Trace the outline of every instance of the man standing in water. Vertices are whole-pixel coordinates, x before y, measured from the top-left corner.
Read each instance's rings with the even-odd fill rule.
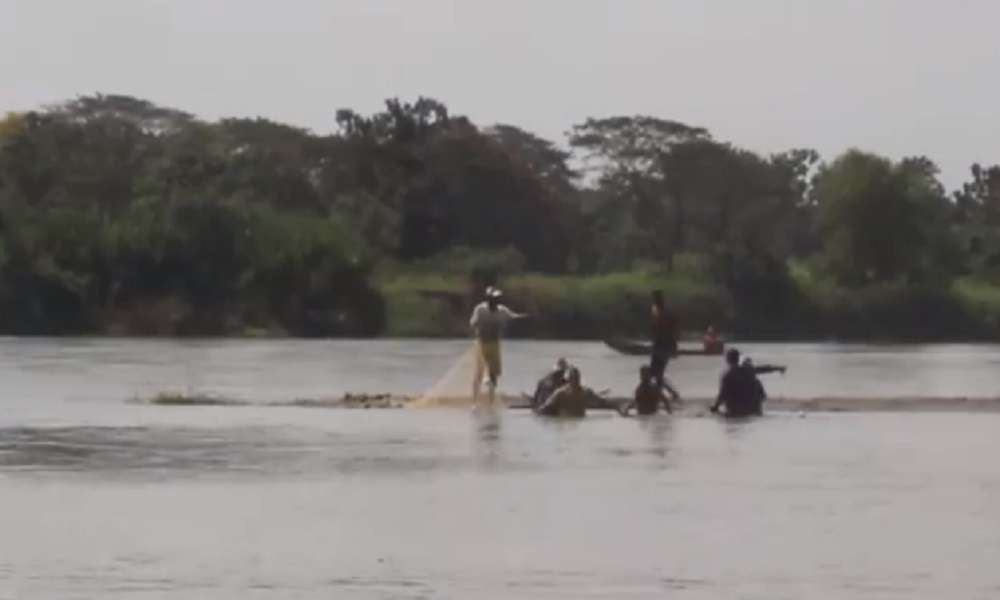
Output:
[[[476,337],[477,352],[472,395],[474,401],[478,401],[484,370],[488,375],[489,398],[491,405],[495,400],[496,390],[502,369],[500,346],[501,334],[509,321],[527,317],[524,315],[513,312],[500,302],[503,293],[498,289],[491,286],[486,289],[485,300],[475,307],[470,320],[470,324]]]
[[[666,308],[662,291],[657,290],[652,293],[651,320],[652,347],[650,365],[651,370],[657,384],[668,391],[675,402],[680,400],[680,396],[665,376],[665,371],[668,363],[677,353],[677,324],[673,316]]]

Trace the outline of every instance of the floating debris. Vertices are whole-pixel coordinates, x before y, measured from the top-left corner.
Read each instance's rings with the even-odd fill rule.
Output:
[[[411,400],[407,397],[389,394],[356,394],[348,393],[339,398],[315,399],[301,398],[286,402],[271,403],[272,406],[290,406],[312,408],[383,409],[390,409],[403,408]]]
[[[143,402],[145,403],[163,406],[244,406],[250,404],[244,401],[205,394],[186,394],[171,392],[162,392]]]

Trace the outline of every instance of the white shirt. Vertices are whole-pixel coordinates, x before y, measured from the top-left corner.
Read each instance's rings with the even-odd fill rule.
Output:
[[[470,319],[470,325],[474,330],[481,341],[494,341],[498,340],[502,331],[508,322],[519,316],[504,305],[498,304],[495,310],[491,310],[487,302],[482,302],[476,306]]]

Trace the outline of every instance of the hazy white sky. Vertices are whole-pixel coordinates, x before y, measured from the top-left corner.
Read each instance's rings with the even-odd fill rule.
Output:
[[[718,139],[763,152],[811,146],[829,158],[851,145],[893,156],[926,154],[938,162],[950,188],[964,180],[971,162],[1000,163],[1000,0],[297,0],[0,0],[0,110],[22,110],[92,92],[132,94],[208,117],[258,115],[323,131],[331,130],[335,108],[348,107],[367,113],[381,108],[384,97],[433,96],[481,124],[509,122],[561,141],[564,131],[587,116],[645,113],[708,127]]]

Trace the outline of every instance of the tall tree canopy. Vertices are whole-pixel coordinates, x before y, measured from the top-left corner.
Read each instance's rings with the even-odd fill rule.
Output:
[[[324,135],[259,117],[203,121],[184,111],[123,95],[93,95],[0,119],[0,331],[50,332],[89,331],[127,312],[141,331],[232,331],[226,320],[307,335],[373,333],[384,323],[383,305],[368,275],[383,265],[424,269],[451,261],[473,272],[479,263],[550,273],[590,274],[635,269],[670,272],[679,264],[706,279],[744,312],[781,318],[795,299],[792,275],[809,268],[812,276],[854,288],[935,283],[937,289],[961,274],[1000,281],[1000,166],[972,166],[970,180],[949,197],[932,161],[921,156],[896,161],[854,150],[825,163],[809,148],[764,155],[713,137],[705,128],[647,115],[590,118],[572,127],[565,140],[549,140],[511,124],[479,125],[434,98],[390,99],[370,115],[348,108],[330,112],[331,134]]]
[[[817,176],[814,191],[819,210],[820,226],[824,236],[824,252],[831,270],[842,282],[855,285],[877,281],[907,280],[915,281],[941,274],[954,247],[950,232],[947,228],[952,208],[937,177],[937,167],[926,158],[910,158],[894,163],[884,158],[854,150],[847,153],[828,166],[823,167]]]

